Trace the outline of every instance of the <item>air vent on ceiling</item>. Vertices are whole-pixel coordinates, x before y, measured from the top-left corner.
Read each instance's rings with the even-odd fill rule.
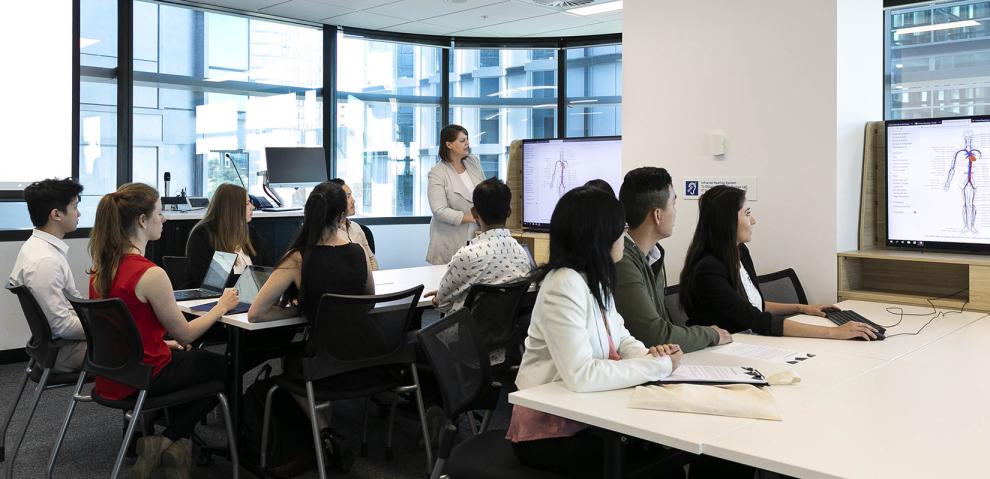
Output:
[[[588,5],[596,3],[596,0],[530,0],[532,3],[543,6],[561,9],[561,10]]]

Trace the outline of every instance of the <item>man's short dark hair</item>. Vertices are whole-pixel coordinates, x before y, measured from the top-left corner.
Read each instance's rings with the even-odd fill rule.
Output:
[[[504,225],[510,212],[511,192],[510,188],[503,182],[496,177],[492,177],[478,184],[473,191],[473,199],[474,207],[482,220],[488,225]]]
[[[63,179],[47,179],[33,183],[24,189],[24,196],[32,223],[37,228],[43,227],[48,222],[51,210],[56,209],[63,212],[67,212],[67,208],[73,199],[79,198],[84,187],[70,177]]]
[[[670,195],[671,177],[665,169],[654,167],[641,167],[629,171],[625,176],[619,192],[619,199],[622,203],[625,211],[626,221],[630,228],[636,228],[642,224],[648,213],[657,208],[666,209]]]

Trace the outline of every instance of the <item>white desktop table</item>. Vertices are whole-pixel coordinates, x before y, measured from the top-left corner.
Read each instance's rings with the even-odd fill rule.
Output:
[[[231,413],[235,431],[239,431],[240,415],[240,398],[243,393],[242,340],[244,332],[301,325],[307,322],[304,317],[295,317],[271,321],[252,323],[247,321],[247,313],[221,316],[220,322],[228,326],[228,344],[227,348],[229,397]],[[372,273],[375,284],[376,295],[398,292],[422,284],[425,291],[436,290],[447,269],[445,264],[419,267],[376,271]],[[190,309],[191,307],[217,300],[215,299],[182,301],[178,303],[182,312],[201,316],[204,312]],[[432,307],[431,298],[421,298],[417,305],[418,309]]]
[[[924,461],[940,449],[936,438],[922,440],[929,449],[924,455],[909,446],[925,433],[923,427],[907,426],[886,429],[879,441],[868,440],[863,431],[888,425],[876,423],[878,415],[888,414],[886,404],[901,402],[898,412],[887,421],[910,422],[915,415],[929,414],[944,405],[966,417],[970,411],[990,405],[990,386],[983,385],[990,372],[990,364],[984,359],[978,372],[964,369],[957,374],[958,384],[944,386],[941,391],[920,396],[925,400],[918,402],[908,399],[928,383],[926,376],[944,367],[974,363],[990,337],[990,320],[982,320],[984,313],[960,313],[936,320],[916,336],[900,336],[877,342],[768,337],[743,334],[733,335],[735,341],[815,354],[813,358],[792,365],[719,354],[712,348],[684,355],[684,364],[755,366],[766,375],[789,369],[803,377],[799,385],[770,387],[784,421],[769,421],[628,408],[633,389],[593,393],[573,393],[558,382],[511,393],[510,402],[589,424],[596,427],[699,454],[703,453],[800,477],[830,469],[840,471],[839,476],[899,476],[885,473],[882,457],[890,442],[902,441],[907,444],[902,459]],[[920,355],[930,361],[943,345],[964,349],[965,361],[937,361],[927,366],[931,372],[918,374],[914,369],[927,370],[915,363]],[[893,324],[883,318],[885,305],[855,301],[841,302],[842,309],[852,309],[879,324]],[[890,330],[892,335],[900,330],[916,331],[929,318],[905,317],[903,324]],[[952,424],[961,431],[990,430],[990,416],[982,416],[972,425]],[[966,400],[962,409],[947,391],[959,387],[978,394]],[[981,331],[983,341],[972,339],[969,344],[956,344],[967,331]],[[856,464],[877,463],[876,467],[857,469],[847,461],[848,455],[858,455]],[[981,433],[980,446],[990,445],[990,433]],[[819,454],[835,442],[836,454]],[[802,321],[826,324],[817,318],[801,317]],[[820,430],[831,431],[809,442]],[[838,396],[829,403],[828,399],[843,392],[853,398]],[[977,375],[964,382],[960,376]],[[957,459],[955,454],[947,454],[948,461]],[[904,306],[906,311],[922,309]],[[910,472],[918,468],[901,467]],[[954,430],[948,427],[941,434]]]
[[[986,352],[990,337],[990,319],[981,319],[901,358],[853,379],[813,399],[800,411],[787,415],[782,422],[759,422],[707,441],[702,449],[707,454],[798,477],[900,478],[947,477],[987,477],[985,455],[990,444],[990,367]]]

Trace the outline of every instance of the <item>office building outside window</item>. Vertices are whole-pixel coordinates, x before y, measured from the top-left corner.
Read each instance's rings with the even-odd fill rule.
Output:
[[[480,159],[486,177],[497,176],[504,179],[506,175],[509,145],[515,139],[556,137],[557,105],[557,62],[555,49],[454,49],[451,54],[450,93],[450,122],[463,126],[469,131],[473,153]]]
[[[966,1],[930,3],[888,10],[885,15],[885,119],[906,119],[990,114],[990,50],[986,47],[990,39],[990,2],[984,1],[976,2]]]
[[[436,163],[440,125],[441,83],[440,67],[441,51],[440,47],[371,40],[339,33],[337,45],[337,115],[336,174],[348,183],[354,195],[357,213],[371,216],[431,215],[426,196],[428,171]]]
[[[622,63],[622,50],[620,44],[566,49],[566,85],[567,113],[566,128],[568,137],[607,136],[621,135]]]
[[[262,194],[261,179],[256,173],[267,169],[265,146],[322,146],[322,99],[319,94],[322,83],[322,34],[319,29],[176,6],[144,2],[134,2],[134,43],[133,180],[150,184],[164,193],[163,174],[168,171],[171,177],[170,194],[208,195],[222,183],[246,184],[252,194]]]

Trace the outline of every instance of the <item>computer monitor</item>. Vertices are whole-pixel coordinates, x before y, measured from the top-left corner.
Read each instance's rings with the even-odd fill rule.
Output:
[[[602,179],[609,183],[615,191],[619,191],[621,184],[621,136],[556,139],[523,140],[522,153],[522,174],[523,226],[528,229],[549,230],[551,216],[558,200],[568,191],[593,179]]]
[[[990,151],[990,116],[964,117],[886,121],[886,158],[887,246],[921,249],[950,249],[966,251],[990,251],[990,166],[987,162]]]
[[[276,187],[290,187],[297,188],[314,186],[327,180],[327,165],[323,147],[266,147],[267,176],[269,185]]]

